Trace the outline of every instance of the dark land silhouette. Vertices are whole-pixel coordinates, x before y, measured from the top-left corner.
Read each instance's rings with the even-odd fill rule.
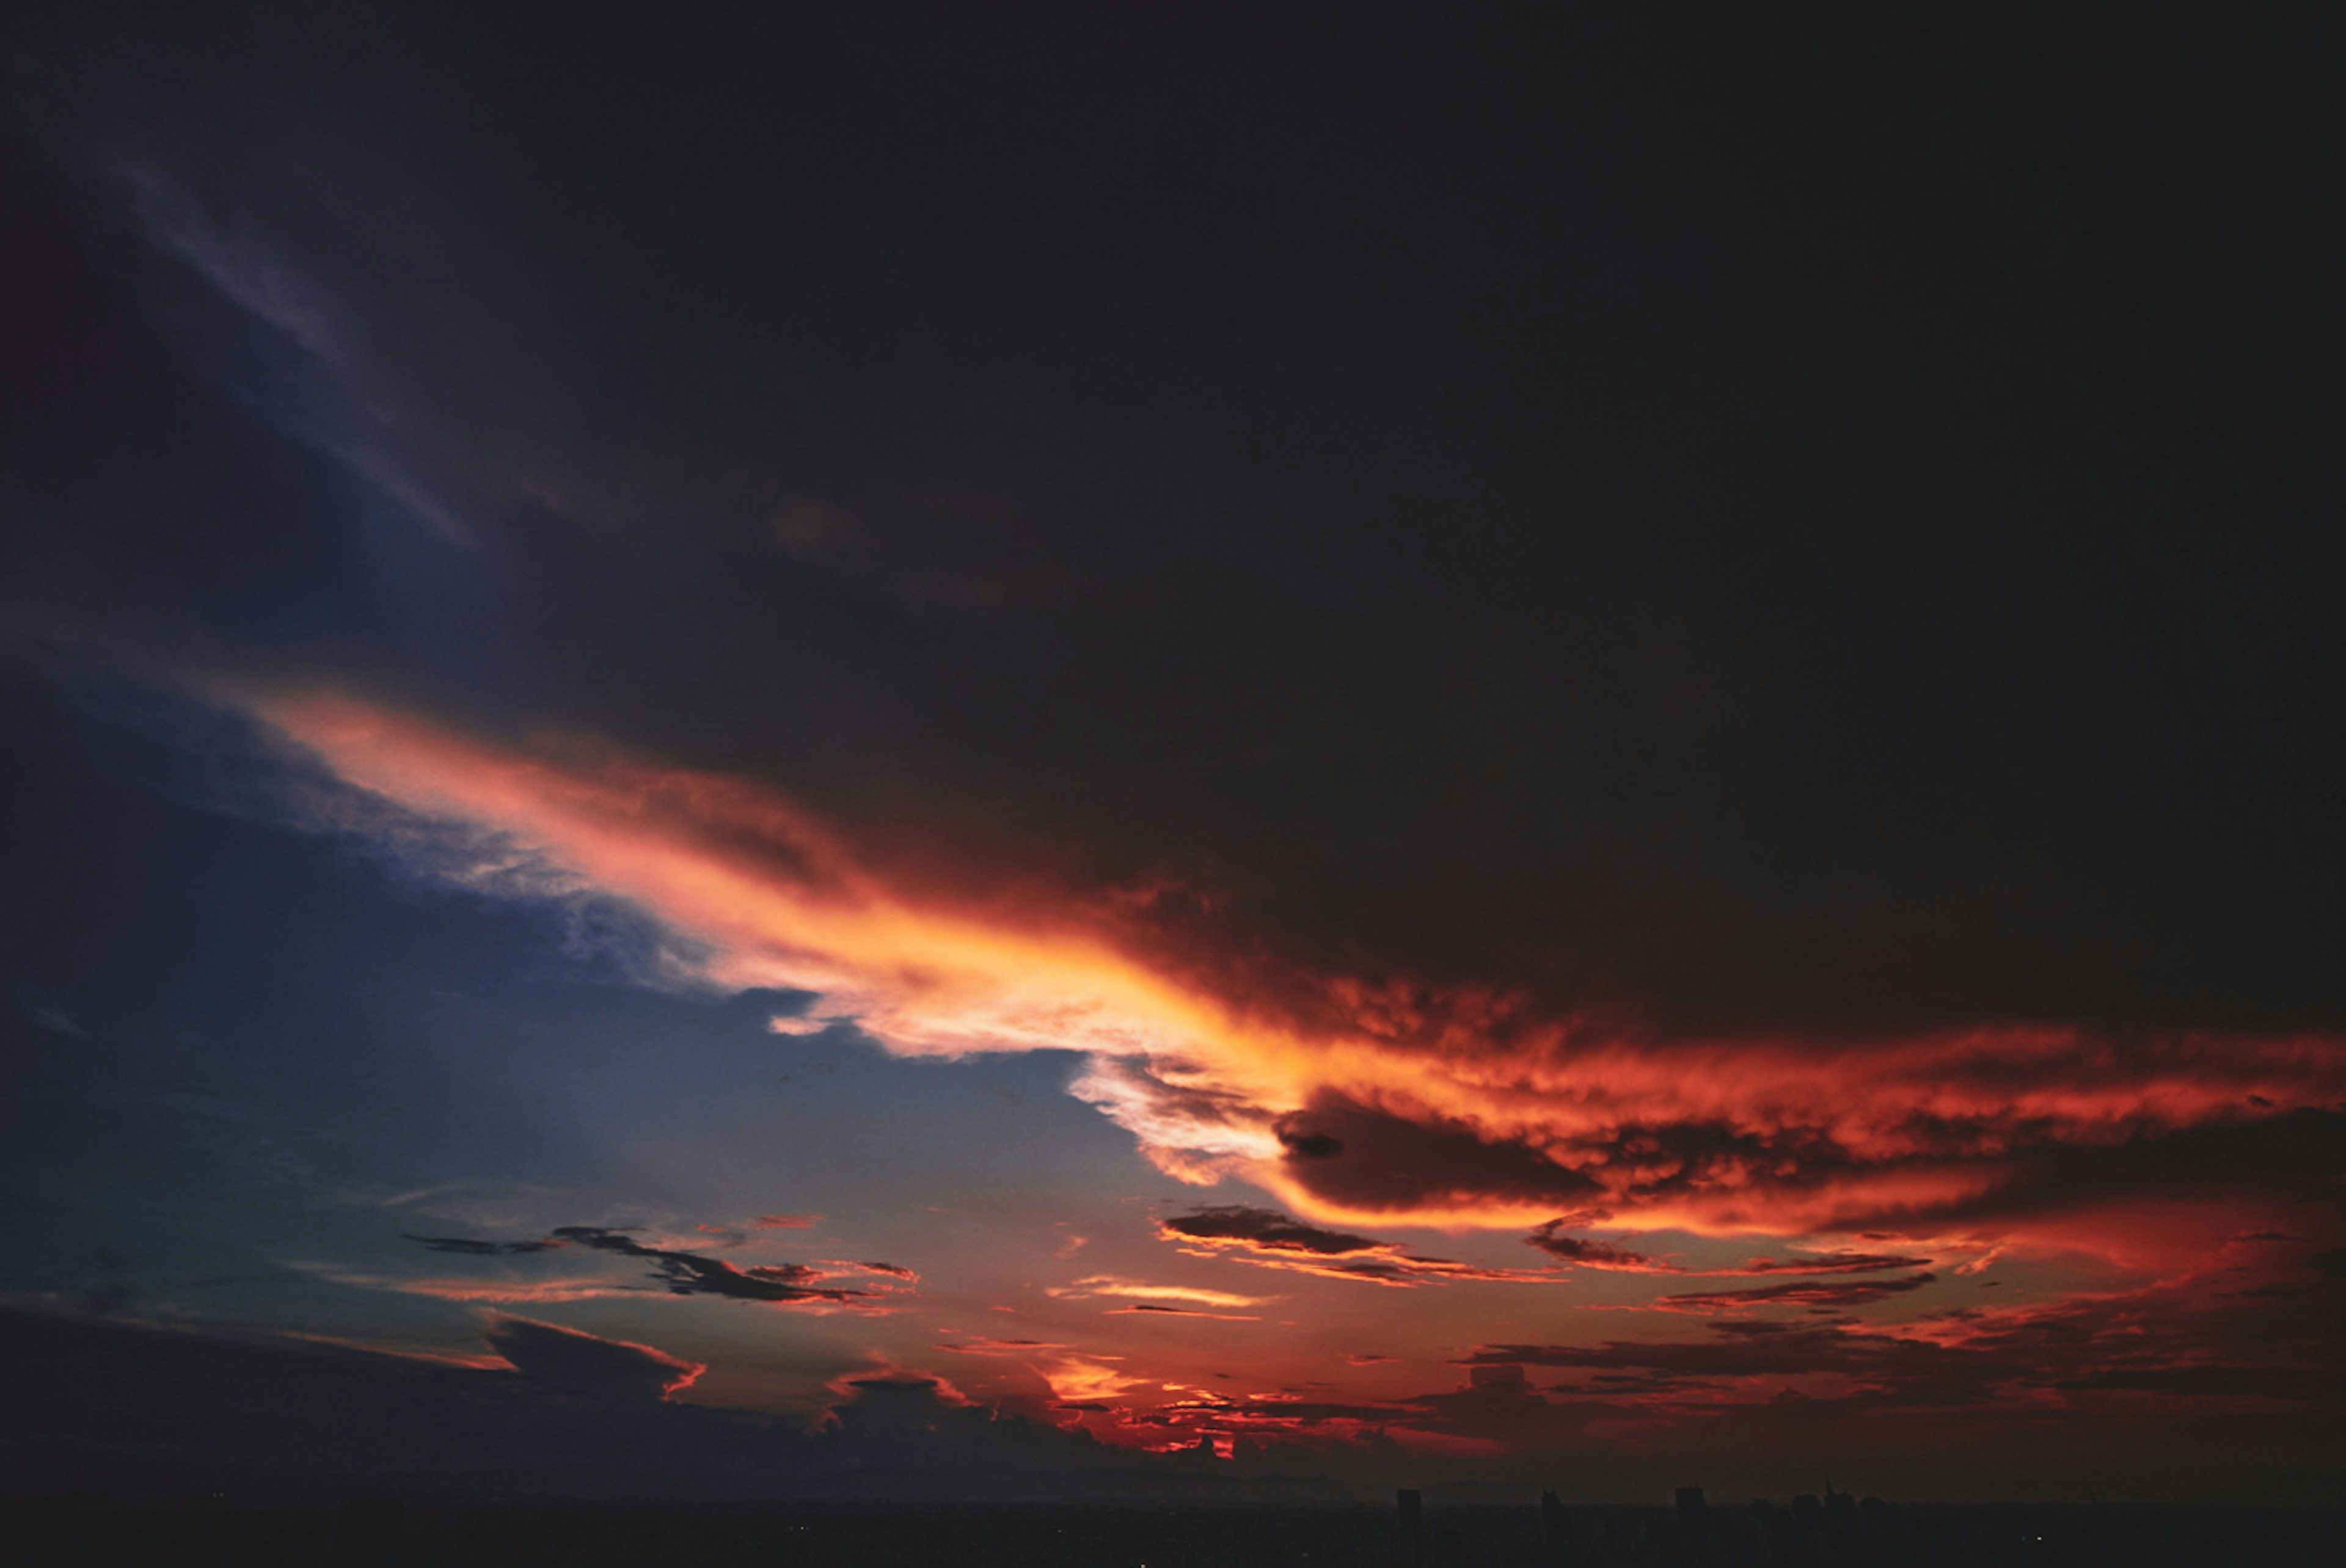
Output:
[[[1838,1494],[1697,1506],[1456,1504],[1428,1498],[1413,1522],[1390,1502],[1300,1506],[1142,1502],[822,1502],[760,1503],[362,1497],[333,1502],[258,1502],[216,1497],[129,1502],[100,1497],[13,1502],[5,1512],[5,1553],[26,1567],[354,1568],[382,1564],[480,1568],[536,1564],[620,1568],[652,1563],[724,1568],[1567,1568],[1814,1565],[1818,1568],[2014,1568],[2035,1564],[2100,1568],[2184,1568],[2233,1564],[2315,1568],[2346,1559],[2346,1513],[2341,1511],[1912,1506]]]
[[[1302,1449],[1290,1470],[1244,1471],[1209,1454],[1131,1453],[1035,1421],[940,1404],[929,1386],[882,1381],[860,1390],[819,1432],[768,1414],[685,1406],[647,1395],[632,1378],[607,1389],[323,1347],[229,1339],[112,1321],[0,1312],[0,1562],[46,1568],[558,1565],[674,1563],[740,1568],[1234,1568],[1333,1564],[1372,1568],[1891,1568],[1894,1565],[2325,1565],[2346,1560],[2346,1512],[2310,1483],[2305,1507],[2146,1506],[2157,1489],[2143,1478],[2124,1505],[1913,1502],[1845,1491],[1820,1464],[1814,1492],[1758,1499],[1701,1481],[1700,1467],[1685,1460],[1674,1484],[1625,1489],[1559,1457],[1545,1485],[1518,1480],[1535,1455],[1433,1471],[1392,1448],[1399,1485],[1370,1481]]]

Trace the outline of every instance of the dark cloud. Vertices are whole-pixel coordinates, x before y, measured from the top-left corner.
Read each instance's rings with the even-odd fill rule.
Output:
[[[1554,1281],[1553,1271],[1497,1268],[1406,1252],[1395,1244],[1311,1226],[1274,1210],[1242,1205],[1204,1207],[1185,1216],[1158,1220],[1158,1229],[1168,1238],[1229,1251],[1248,1264],[1398,1288],[1449,1281]]]
[[[51,157],[0,148],[26,285],[0,292],[0,500],[19,525],[0,616],[201,683],[342,683],[488,737],[558,722],[659,764],[769,785],[836,827],[890,890],[979,907],[1011,887],[1236,1019],[1375,1043],[1393,1082],[1259,1105],[1168,1069],[1161,1103],[1249,1147],[1279,1142],[1281,1178],[1335,1212],[1704,1208],[1719,1229],[2075,1237],[2107,1248],[2304,1214],[2306,1289],[2336,1272],[2346,850],[2325,750],[2346,697],[2340,639],[2334,375],[2346,356],[2346,228],[2328,193],[2346,140],[2308,23],[2184,30],[2051,19],[2018,51],[1994,28],[1920,46],[1761,14],[1698,31],[1563,6],[1325,27],[1118,6],[1062,32],[973,9],[933,28],[766,14],[574,34],[555,70],[536,18],[483,14],[460,27],[280,26],[268,6],[155,34],[45,18],[26,51],[24,116]],[[633,1260],[668,1292],[784,1303],[861,1298],[803,1263],[754,1268],[588,1227],[533,1242],[420,1241],[480,1257],[563,1245]],[[1377,1284],[1502,1277],[1278,1217],[1187,1241]],[[1750,1267],[1833,1278],[1702,1298],[1829,1309],[1908,1288],[1903,1240]],[[9,911],[26,947],[81,919],[93,952],[163,899],[136,869]],[[16,812],[11,863],[62,835],[130,859],[107,807],[63,789]],[[1533,1242],[1560,1266],[1671,1270],[1559,1220]],[[2209,1323],[2199,1352],[2144,1322],[2173,1366],[2258,1365]],[[709,831],[747,865],[790,861],[785,846]],[[156,973],[194,970],[185,937],[154,943]],[[1474,1094],[1409,1096],[1417,1071]],[[2115,1357],[2122,1332],[2061,1318]]]
[[[1788,1282],[1735,1290],[1665,1295],[1653,1303],[1659,1309],[1697,1312],[1714,1312],[1771,1305],[1841,1308],[1863,1305],[1922,1288],[1936,1281],[1936,1275],[1926,1272],[1894,1280],[1814,1282]]]
[[[1301,1131],[1296,1124],[1296,1117],[1280,1117],[1272,1129],[1289,1157],[1296,1159],[1319,1159],[1331,1158],[1342,1153],[1345,1146],[1341,1140],[1331,1134]]]
[[[428,1237],[408,1235],[404,1238],[415,1241],[431,1250],[471,1256],[515,1256],[548,1251],[559,1247],[561,1243],[550,1240],[532,1240],[507,1242],[496,1242],[458,1237]]]
[[[2346,1112],[2318,1105],[2247,1114],[2222,1094],[2218,1079],[2239,1069],[2201,1040],[2133,1037],[2004,1052],[1990,1049],[1912,1069],[1916,1096],[1943,1092],[2005,1104],[2067,1094],[2106,1099],[2112,1109],[2084,1125],[2013,1108],[1959,1115],[1906,1108],[1890,1131],[1850,1124],[1824,1099],[1808,1119],[1778,1114],[1748,1121],[1627,1115],[1606,1126],[1533,1140],[1492,1134],[1399,1102],[1373,1110],[1329,1092],[1283,1121],[1284,1175],[1314,1196],[1346,1207],[1410,1212],[1545,1201],[1612,1217],[1612,1210],[1696,1203],[1744,1227],[1925,1236],[1977,1226],[2009,1228],[2055,1217],[2106,1213],[2180,1194],[2219,1202],[2245,1215],[2321,1195],[2346,1174]],[[1667,1273],[1679,1268],[1625,1244],[1564,1234],[1601,1221],[1566,1217],[1542,1226],[1531,1244],[1580,1266]],[[1921,1267],[1930,1259],[1909,1253],[1845,1250],[1752,1261],[1724,1273],[1832,1273]],[[2275,1078],[2303,1071],[2295,1046],[2242,1042],[2229,1058]],[[2190,1103],[2126,1112],[2127,1100],[2164,1078],[2208,1079]],[[1295,1137],[1325,1134],[1342,1148],[1306,1158],[1292,1152]],[[1883,1047],[1873,1070],[1890,1069],[1920,1047]],[[1935,1178],[1953,1163],[1968,1167],[1974,1178],[1958,1186]],[[1831,1063],[1831,1072],[1866,1070],[1863,1053]],[[1944,1198],[1917,1198],[1917,1185],[1942,1186]]]
[[[1973,1196],[1933,1207],[1926,1221],[1942,1225],[2006,1226],[2050,1216],[2081,1213],[2181,1198],[2271,1208],[2325,1200],[2346,1173],[2346,1109],[2304,1107],[2251,1119],[2229,1117],[2188,1125],[2141,1125],[2121,1139],[2075,1142],[2022,1126],[2016,1146],[1997,1162],[1996,1176]],[[1886,1204],[1878,1208],[1859,1208],[1844,1217],[1851,1230],[1882,1223],[1919,1229],[1912,1207]],[[1994,1128],[1948,1125],[1934,1129],[1951,1153]]]
[[[28,1495],[84,1495],[92,1485],[136,1495],[270,1486],[348,1496],[355,1477],[401,1474],[414,1487],[588,1498],[889,1497],[1160,1495],[1167,1471],[1158,1457],[1107,1448],[1086,1435],[960,1401],[935,1380],[913,1375],[847,1380],[817,1428],[766,1412],[711,1409],[663,1398],[694,1369],[666,1353],[522,1319],[499,1319],[489,1340],[518,1370],[437,1362],[334,1346],[59,1319],[0,1308],[0,1373],[11,1393],[0,1405],[0,1437],[11,1455],[11,1482]],[[1292,1451],[1250,1466],[1249,1474],[1311,1461]]]
[[[484,1341],[525,1377],[572,1391],[607,1398],[659,1400],[694,1381],[707,1369],[700,1364],[681,1360],[652,1347],[608,1339],[577,1330],[515,1317],[500,1316],[492,1323]]]
[[[444,518],[485,545],[372,572],[346,541],[321,572],[230,573],[301,540],[313,509],[188,443],[157,449],[157,486],[187,474],[238,530],[192,531],[57,472],[102,447],[119,389],[76,377],[24,453],[55,556],[25,587],[129,631],[194,626],[274,665],[353,666],[494,724],[550,711],[661,757],[785,783],[922,860],[953,830],[952,879],[980,885],[1042,858],[1083,891],[1178,885],[1147,917],[1197,972],[1299,1012],[1317,977],[1398,975],[1524,995],[1561,1017],[1638,1018],[1666,1036],[1919,1030],[2012,1017],[2283,1025],[2346,1022],[2328,965],[2341,918],[2320,896],[2346,850],[2300,760],[2341,690],[2320,583],[2334,476],[2296,419],[2331,363],[2340,226],[2311,199],[2338,132],[2290,95],[2187,91],[2273,76],[2273,39],[2137,40],[2140,68],[2096,77],[2096,110],[1981,43],[1847,71],[1802,27],[1668,37],[1562,15],[1354,27],[1334,78],[1311,28],[1198,25],[1138,11],[1010,48],[976,19],[913,42],[850,25],[817,43],[762,18],[722,46],[691,23],[653,40],[580,40],[580,69],[548,73],[533,29],[497,20],[382,49],[328,28],[269,46],[228,22],[211,49],[62,50],[36,110],[112,226],[131,229],[189,355],[235,387],[256,439],[302,443],[381,509]],[[1824,221],[1749,222],[1746,205],[1825,215],[1860,188],[1891,205],[1859,255]],[[1000,109],[1076,85],[1080,154]],[[1950,160],[1943,114],[1987,83],[2004,131]],[[52,259],[95,341],[127,313],[62,248]],[[501,108],[498,158],[461,156],[469,110],[454,77]],[[870,114],[914,129],[832,156],[828,128]],[[2239,239],[2210,251],[2159,242],[2178,211]],[[2136,308],[2160,311],[2173,358],[2136,363]],[[2105,41],[2080,26],[2030,55],[2091,66]],[[1559,99],[1534,61],[1597,62]],[[804,60],[782,106],[755,61]],[[648,83],[615,110],[596,61]],[[1179,80],[1225,107],[1199,134]]]
[[[565,1227],[551,1231],[552,1239],[649,1261],[663,1280],[668,1292],[679,1295],[715,1295],[740,1299],[782,1303],[809,1300],[848,1301],[868,1297],[871,1291],[814,1284],[822,1276],[805,1265],[755,1266],[745,1268],[697,1253],[646,1247],[624,1233],[597,1227]]]
[[[1926,1257],[1899,1254],[1874,1254],[1839,1251],[1814,1255],[1797,1255],[1780,1259],[1751,1258],[1732,1272],[1749,1275],[1784,1273],[1816,1274],[1867,1272],[1926,1267],[1933,1260]]]
[[[1629,1272],[1675,1273],[1682,1270],[1645,1254],[1592,1238],[1576,1237],[1562,1233],[1567,1220],[1561,1218],[1546,1222],[1524,1239],[1530,1245],[1566,1262]]]
[[[2346,1393],[2346,1372],[2322,1325],[2336,1301],[2276,1295],[2241,1305],[2213,1273],[2129,1291],[2025,1305],[1950,1310],[1892,1328],[1857,1322],[1739,1319],[1707,1322],[1705,1336],[1692,1339],[1610,1340],[1594,1345],[1504,1344],[1482,1347],[1463,1359],[1469,1366],[1520,1365],[1576,1369],[1614,1387],[1616,1374],[1797,1385],[1800,1380],[1827,1375],[1850,1380],[1853,1399],[1881,1409],[2000,1406],[2016,1392],[2034,1391],[2046,1409],[2086,1410],[2062,1398],[2103,1390],[2157,1392],[2179,1401],[2253,1398],[2306,1409],[2322,1407]],[[2139,1406],[2111,1406],[2112,1416],[2140,1420]],[[2180,1419],[2187,1404],[2160,1407],[2160,1419]],[[1771,1295],[1753,1305],[1790,1304],[1795,1298]]]
[[[1341,1095],[1325,1092],[1279,1125],[1289,1176],[1313,1196],[1352,1209],[1403,1210],[1487,1202],[1545,1202],[1576,1205],[1605,1193],[1599,1183],[1521,1143],[1486,1140],[1465,1125],[1423,1112],[1407,1117],[1361,1105]]]
[[[1598,1222],[1611,1217],[1603,1210],[1547,1220],[1525,1238],[1526,1244],[1568,1263],[1608,1271],[1695,1277],[1754,1277],[1785,1273],[1809,1275],[1872,1272],[1928,1266],[1930,1257],[1900,1254],[1841,1251],[1775,1258],[1751,1257],[1731,1267],[1694,1269],[1615,1244],[1566,1234],[1574,1225]]]
[[[434,1250],[476,1256],[528,1254],[574,1246],[648,1261],[668,1294],[709,1295],[768,1303],[867,1301],[874,1291],[821,1283],[829,1277],[821,1269],[800,1264],[740,1267],[700,1253],[647,1246],[625,1231],[594,1227],[559,1227],[541,1239],[510,1242],[413,1237]],[[916,1281],[918,1275],[896,1266],[873,1264],[854,1267]]]
[[[1384,1245],[1371,1238],[1311,1226],[1273,1210],[1241,1205],[1205,1207],[1187,1215],[1159,1221],[1159,1228],[1169,1235],[1199,1240],[1237,1242],[1268,1250],[1300,1252],[1325,1257],[1376,1250]]]
[[[1520,1365],[1731,1378],[1781,1377],[1832,1372],[1905,1379],[1963,1377],[1977,1399],[1987,1396],[1986,1375],[2008,1369],[1984,1355],[1918,1339],[1894,1337],[1841,1325],[1770,1324],[1711,1324],[1718,1337],[1688,1340],[1609,1341],[1592,1346],[1505,1344],[1479,1348],[1465,1359],[1464,1365]]]

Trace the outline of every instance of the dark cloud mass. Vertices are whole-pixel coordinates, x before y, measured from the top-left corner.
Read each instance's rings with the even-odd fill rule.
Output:
[[[607,1339],[580,1331],[507,1315],[494,1320],[485,1337],[486,1344],[527,1378],[542,1380],[553,1386],[603,1398],[658,1400],[689,1384],[707,1369],[649,1347]]]
[[[1326,1094],[1281,1125],[1289,1174],[1316,1198],[1351,1209],[1394,1210],[1496,1200],[1574,1204],[1605,1194],[1599,1183],[1521,1142],[1486,1139],[1464,1124],[1425,1111],[1408,1116],[1363,1106],[1339,1094]]]
[[[331,549],[307,591],[362,635],[239,616],[220,574],[307,526],[261,512],[230,536],[107,515],[160,552],[139,593],[107,595],[64,555],[24,584],[163,637],[239,627],[269,663],[372,676],[494,727],[546,712],[681,763],[776,779],[850,824],[880,825],[928,877],[992,883],[1036,857],[1086,889],[1179,888],[1137,912],[1160,941],[1287,1008],[1314,1006],[1282,971],[1501,989],[1688,1036],[1770,1027],[1905,1032],[2005,1016],[2284,1029],[2340,1021],[2323,876],[2346,848],[2306,779],[2341,675],[2312,586],[2335,557],[2320,500],[2334,475],[2300,439],[2335,363],[2337,229],[2313,204],[2330,121],[2297,87],[2258,93],[2220,137],[2175,122],[2210,82],[2292,81],[2287,40],[2247,30],[2213,52],[2142,37],[2090,112],[2048,85],[2107,47],[2089,28],[2039,38],[2042,80],[1979,36],[1849,70],[1802,32],[1729,25],[1697,41],[1556,14],[1394,27],[1355,18],[1332,74],[1315,33],[1118,13],[1061,35],[967,16],[913,40],[876,24],[681,20],[624,54],[642,112],[614,112],[593,68],[549,69],[532,29],[472,18],[458,66],[429,28],[311,29],[264,55],[128,53],[48,80],[36,110],[141,232],[176,331],[281,429],[415,522],[393,588]],[[17,484],[78,519],[99,499],[58,469],[127,412],[85,383]],[[1959,156],[1933,105],[1973,101],[1985,81],[2002,117]],[[502,104],[503,160],[467,158],[464,92]],[[909,128],[827,159],[826,127],[874,116]],[[74,351],[86,314],[28,337]],[[1003,106],[1049,99],[1066,118],[1030,123]]]
[[[2346,851],[2333,752],[2345,698],[2346,76],[2327,13],[1826,18],[1749,6],[1693,25],[1648,7],[946,6],[675,7],[606,27],[492,5],[260,1],[231,7],[35,6],[8,19],[0,191],[0,1203],[37,1217],[8,1298],[477,1349],[478,1302],[575,1307],[614,1338],[501,1319],[484,1400],[596,1405],[612,1432],[733,1431],[667,1398],[695,1366],[626,1339],[625,1314],[711,1319],[703,1380],[835,1419],[773,1444],[842,1486],[854,1463],[1089,1467],[1100,1447],[1325,1441],[1357,1458],[1407,1426],[1418,1454],[1777,1451],[1784,1432],[1833,1430],[1864,1453],[1908,1410],[1980,1416],[1912,1437],[2017,1476],[2131,1400],[2181,1454],[2286,1405],[2263,1457],[2330,1463],[2310,1406],[2337,1392],[2331,1303],[2346,1248]],[[1257,1308],[1305,1342],[1571,1371],[1566,1390],[1494,1372],[1430,1394],[1295,1365],[1209,1398],[1201,1344]],[[1048,1338],[923,1372],[928,1349],[994,1310]],[[867,1360],[813,1368],[821,1331],[846,1325]],[[1437,1257],[1380,1237],[1478,1231]]]

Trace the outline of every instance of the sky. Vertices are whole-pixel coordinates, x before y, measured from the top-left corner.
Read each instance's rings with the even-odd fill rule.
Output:
[[[2346,824],[2336,798],[2346,124],[2332,18],[1621,16],[1604,8],[699,7],[607,29],[514,7],[39,7],[10,26],[0,303],[0,1345],[41,1485],[236,1462],[710,1493],[1543,1483],[1631,1499],[1676,1484],[1950,1498],[2339,1501],[2346,1471]]]

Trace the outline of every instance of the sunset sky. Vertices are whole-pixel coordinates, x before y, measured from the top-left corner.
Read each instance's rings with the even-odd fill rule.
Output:
[[[26,1348],[100,1328],[158,1358],[145,1384],[57,1382],[55,1420],[124,1437],[203,1354],[386,1378],[425,1367],[656,1441],[678,1469],[733,1475],[717,1411],[764,1411],[810,1477],[852,1442],[934,1474],[1260,1476],[1814,1492],[1825,1474],[1909,1496],[2341,1499],[2346,1478],[2346,815],[2336,761],[2346,378],[2346,39],[2333,24],[1797,23],[1566,7],[692,7],[604,31],[525,7],[58,8],[9,36],[0,428],[2,1332]]]

